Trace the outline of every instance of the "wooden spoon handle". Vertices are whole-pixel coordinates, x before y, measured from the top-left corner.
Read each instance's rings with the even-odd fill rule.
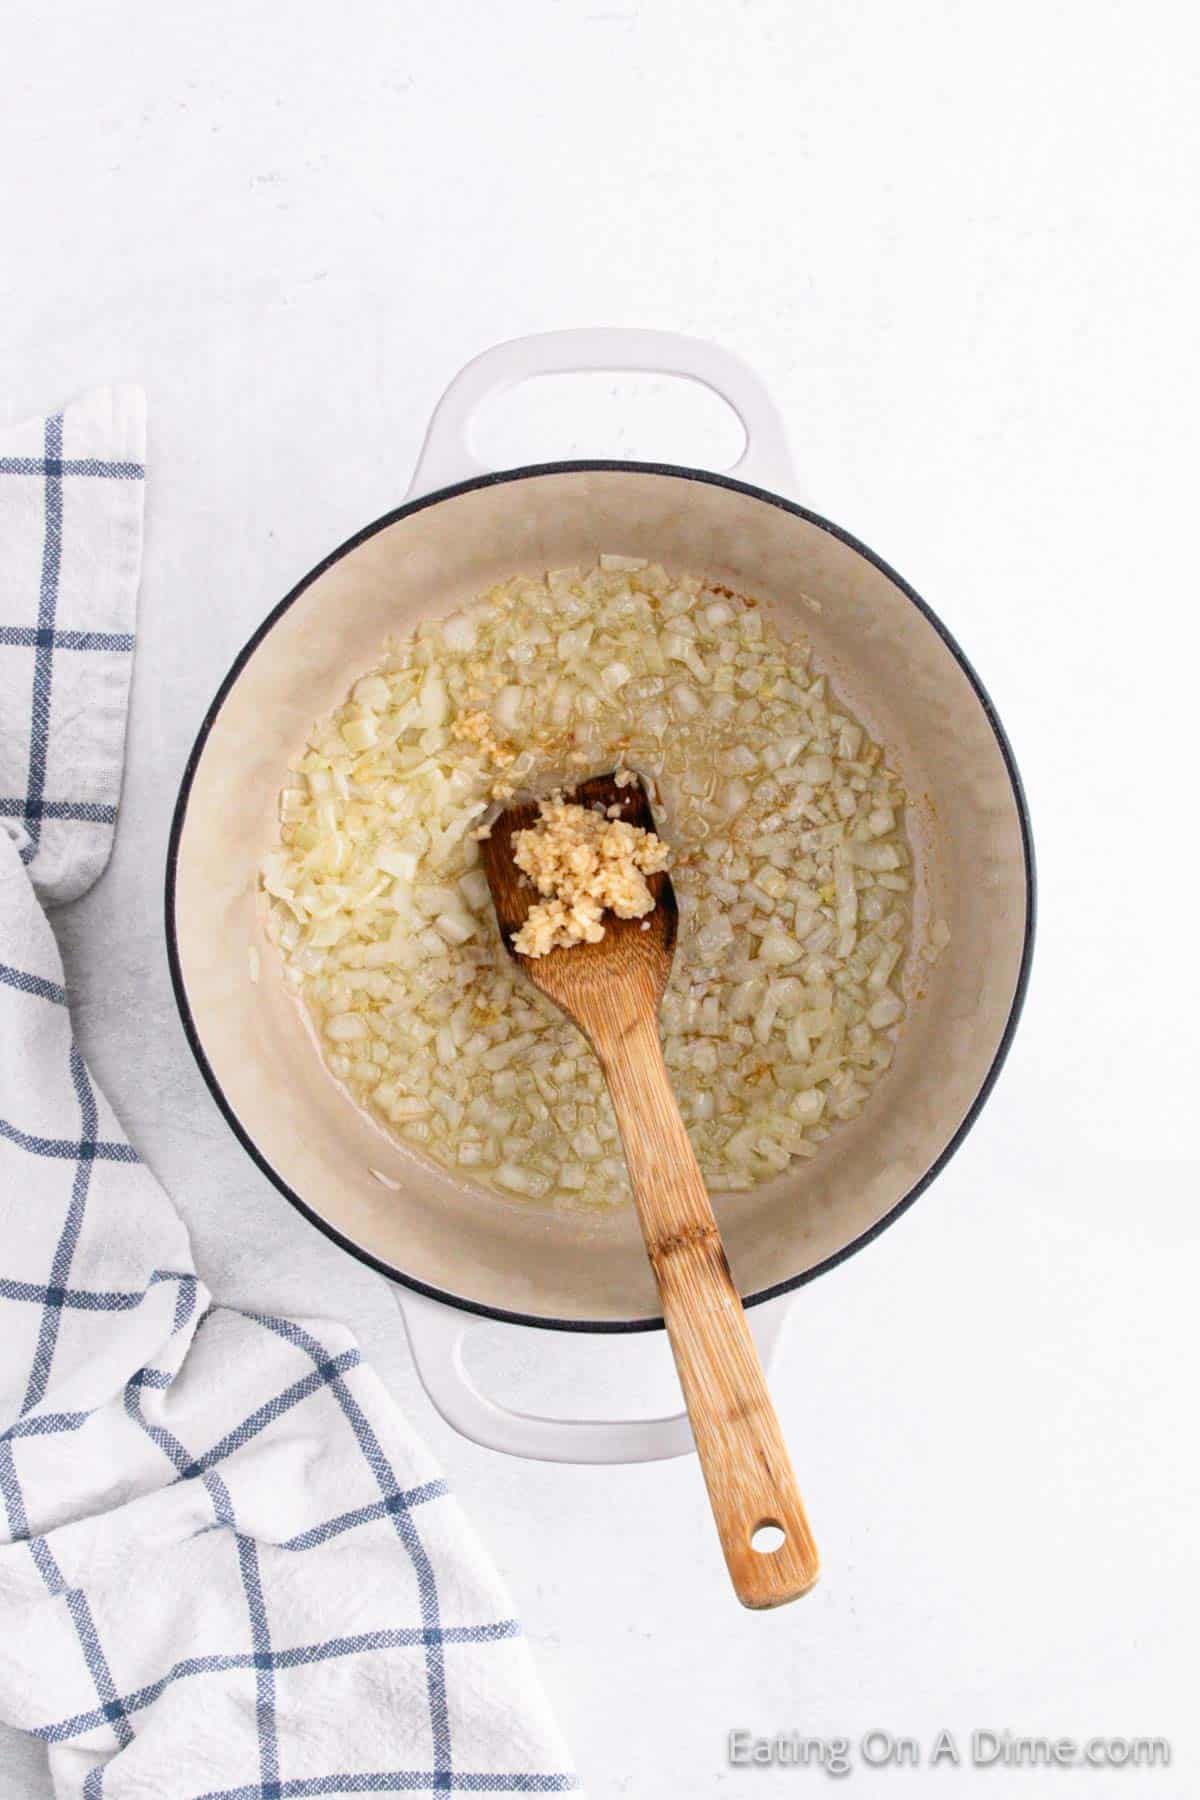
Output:
[[[804,1594],[818,1578],[818,1556],[755,1345],[731,1273],[708,1195],[670,1084],[654,1015],[594,1036],[616,1112],[644,1236],[716,1524],[735,1591],[744,1606],[771,1608]],[[774,1551],[756,1551],[751,1539],[764,1524],[782,1529],[783,1541]]]

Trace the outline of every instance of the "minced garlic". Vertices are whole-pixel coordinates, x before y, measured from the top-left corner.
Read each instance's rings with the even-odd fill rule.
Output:
[[[478,746],[498,767],[506,767],[514,761],[516,753],[508,746],[499,742],[495,737],[493,721],[489,713],[482,710],[460,711],[451,723],[450,730],[452,739]]]
[[[656,904],[644,877],[668,868],[671,851],[654,833],[555,796],[540,803],[538,824],[516,834],[513,841],[514,861],[545,899],[531,908],[512,945],[517,952],[536,959],[555,948],[603,939],[602,913],[609,909],[620,918],[644,918]]]

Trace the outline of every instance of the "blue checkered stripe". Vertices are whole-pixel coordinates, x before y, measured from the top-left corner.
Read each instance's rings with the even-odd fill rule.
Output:
[[[49,1746],[58,1790],[97,1800],[151,1792],[207,1800],[408,1793],[555,1793],[577,1788],[543,1712],[519,1630],[492,1575],[475,1560],[444,1482],[405,1433],[344,1330],[213,1306],[194,1271],[178,1216],[118,1129],[74,1042],[56,951],[26,879],[19,877],[29,913],[11,929],[0,905],[0,939],[36,954],[0,964],[0,1625],[6,1643],[19,1617],[21,1653],[0,1658],[0,1708]],[[15,1698],[2,1685],[24,1663],[27,1679]],[[0,901],[14,888],[0,867]]]

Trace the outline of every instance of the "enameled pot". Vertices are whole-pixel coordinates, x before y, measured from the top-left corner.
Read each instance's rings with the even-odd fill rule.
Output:
[[[505,1200],[417,1158],[379,1131],[329,1079],[264,943],[259,982],[249,980],[247,947],[259,940],[255,871],[274,834],[280,778],[315,716],[336,704],[388,635],[454,609],[510,574],[591,562],[603,550],[643,556],[769,602],[785,625],[803,632],[845,703],[890,750],[907,789],[916,878],[915,942],[941,916],[953,935],[935,964],[913,955],[906,981],[909,1010],[891,1069],[858,1118],[835,1132],[817,1158],[750,1192],[715,1200],[734,1275],[748,1307],[791,1291],[862,1247],[914,1201],[960,1143],[992,1088],[1015,1028],[1029,969],[1034,919],[1033,857],[1026,809],[1011,749],[985,690],[951,635],[902,579],[854,537],[773,490],[793,486],[783,427],[761,383],[734,358],[706,343],[657,332],[561,332],[496,347],[462,370],[435,411],[408,499],[334,551],[273,609],[236,659],[203,721],[182,782],[170,843],[165,916],[173,983],[188,1038],[215,1099],[247,1151],[288,1199],[346,1249],[397,1282],[421,1375],[441,1411],[470,1437],[519,1454],[595,1462],[673,1454],[690,1447],[685,1421],[547,1421],[509,1412],[481,1395],[462,1364],[463,1309],[522,1325],[611,1334],[657,1327],[655,1291],[632,1209],[586,1218]],[[744,421],[748,449],[731,474],[637,463],[581,460],[484,473],[467,450],[467,424],[485,395],[533,375],[583,369],[647,370],[690,376],[722,394]]]

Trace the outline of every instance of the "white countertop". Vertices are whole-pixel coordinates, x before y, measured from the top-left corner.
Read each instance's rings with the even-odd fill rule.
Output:
[[[150,398],[147,540],[127,781],[114,863],[99,887],[58,918],[84,1049],[129,1131],[185,1210],[202,1272],[222,1299],[345,1318],[441,1459],[509,1580],[592,1798],[791,1795],[820,1774],[728,1768],[728,1730],[859,1736],[874,1726],[929,1742],[937,1728],[1172,1737],[1171,1770],[997,1775],[1005,1794],[1194,1795],[1195,1405],[1196,1102],[1195,777],[1182,771],[1195,720],[1196,243],[1187,239],[1198,137],[1180,8],[940,4],[551,0],[138,7],[124,0],[55,9],[10,0],[4,16],[1,416],[15,419],[114,376],[141,380]],[[1027,1014],[1002,1082],[966,1146],[921,1203],[866,1252],[799,1295],[774,1386],[825,1561],[814,1597],[774,1616],[744,1615],[729,1594],[694,1462],[608,1470],[522,1464],[473,1448],[441,1425],[418,1387],[388,1288],[307,1226],[253,1169],[219,1118],[187,1051],[169,990],[161,926],[162,861],[175,790],[200,716],[234,653],[273,602],[328,549],[401,498],[431,405],[459,364],[494,340],[575,323],[664,326],[723,341],[761,371],[788,418],[804,500],[869,542],[921,591],[963,641],[1008,725],[1028,786],[1043,882],[1041,935]],[[611,384],[490,418],[488,444],[507,462],[584,452],[706,460],[695,406],[656,387]],[[515,1346],[484,1327],[490,1379],[512,1363],[528,1395],[607,1383],[645,1404],[668,1390],[663,1340],[578,1341],[542,1333]],[[0,1736],[0,1800],[48,1794],[40,1750]],[[950,1799],[988,1788],[980,1772],[924,1769]],[[892,1793],[904,1780],[856,1766],[854,1793]]]

